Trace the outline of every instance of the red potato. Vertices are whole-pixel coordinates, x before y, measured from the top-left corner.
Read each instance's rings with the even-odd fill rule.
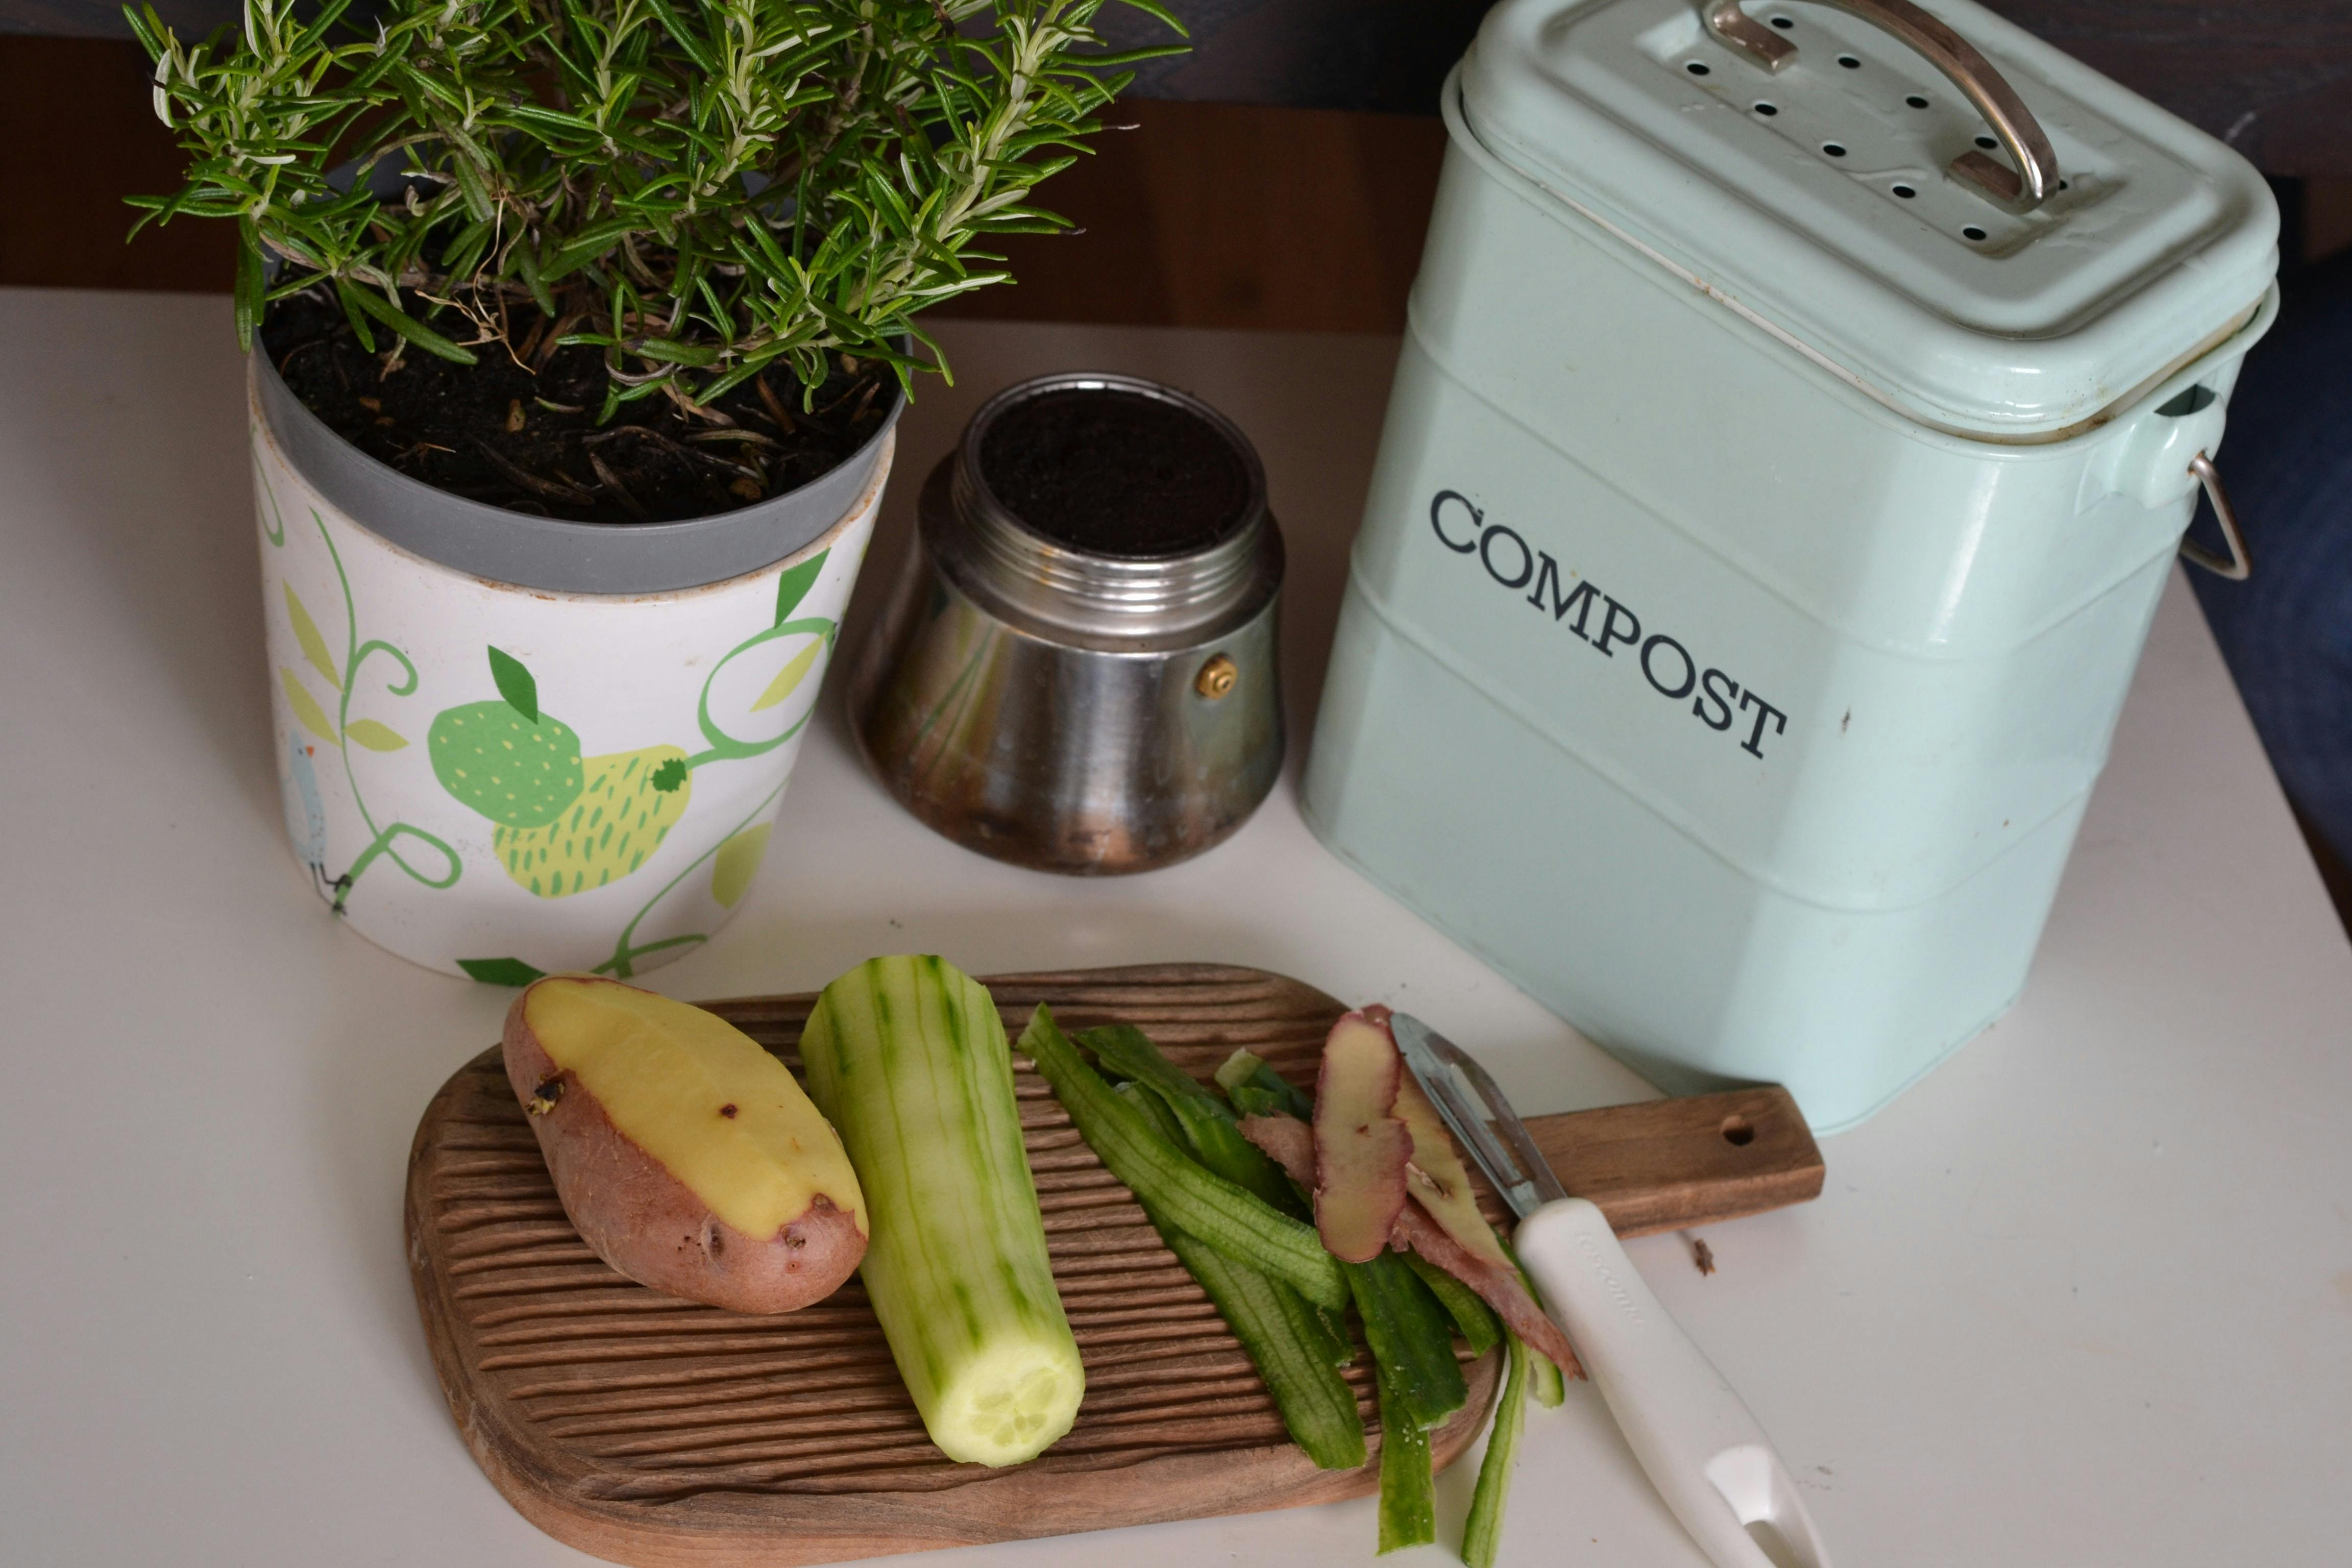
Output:
[[[532,984],[509,1011],[502,1044],[507,1077],[526,1110],[568,1217],[596,1255],[629,1279],[672,1295],[744,1313],[792,1311],[828,1296],[858,1268],[867,1242],[863,1197],[839,1139],[782,1064],[738,1030],[706,1011],[615,982],[586,977],[553,977]]]
[[[1405,1173],[1413,1142],[1408,1127],[1392,1114],[1405,1070],[1388,1025],[1386,1008],[1345,1014],[1329,1031],[1321,1058],[1314,1113],[1316,1220],[1325,1248],[1346,1262],[1368,1262],[1387,1247],[1390,1233],[1407,1199]]]

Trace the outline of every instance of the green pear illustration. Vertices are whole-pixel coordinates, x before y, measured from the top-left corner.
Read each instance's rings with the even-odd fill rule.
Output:
[[[493,647],[488,659],[501,699],[456,706],[436,715],[428,732],[428,750],[436,775],[452,796],[494,822],[493,847],[512,880],[537,897],[555,899],[599,888],[635,871],[654,851],[685,811],[691,794],[688,760],[677,746],[659,745],[583,759],[578,735],[567,725],[539,709],[536,679],[520,660]]]
[[[507,829],[530,829],[554,823],[583,789],[583,766],[578,737],[567,724],[539,711],[535,679],[520,661],[494,647],[488,649],[490,667],[502,700],[470,703],[443,710],[433,720],[428,735],[428,752],[436,777],[452,796]]]
[[[502,824],[493,833],[493,846],[512,879],[537,896],[552,899],[599,888],[634,872],[660,844],[686,809],[692,790],[686,753],[675,746],[659,745],[585,759],[585,786],[556,821],[529,827]]]
[[[793,616],[823,571],[828,554],[821,552],[779,575],[773,624],[745,639],[719,659],[704,684],[700,722],[710,747],[695,756],[669,744],[583,758],[577,733],[540,708],[536,679],[519,658],[495,647],[486,649],[499,700],[463,704],[439,712],[428,732],[428,752],[436,775],[452,796],[493,822],[492,847],[513,881],[534,896],[551,900],[593,890],[631,876],[653,856],[688,808],[693,769],[709,762],[757,757],[790,742],[809,721],[807,712],[779,733],[751,742],[718,730],[709,717],[710,683],[734,658],[792,638],[803,640],[748,708],[754,714],[780,706],[814,678],[838,628],[832,619]],[[722,908],[731,908],[745,895],[764,855],[771,826],[746,824],[704,856],[714,859],[710,894]],[[476,977],[506,984],[531,967],[511,958],[462,960]],[[622,933],[611,972],[628,975],[632,955],[654,950],[630,948],[635,920]]]

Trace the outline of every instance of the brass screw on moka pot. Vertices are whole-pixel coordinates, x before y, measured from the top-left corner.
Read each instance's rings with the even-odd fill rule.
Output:
[[[1222,699],[1234,689],[1239,678],[1237,668],[1227,655],[1221,653],[1212,658],[1202,668],[1194,683],[1195,689],[1203,698],[1213,701]]]
[[[1239,827],[1274,785],[1285,747],[1275,645],[1284,552],[1255,452],[1232,423],[1191,395],[1143,380],[1106,374],[1065,374],[1016,384],[984,405],[923,487],[910,558],[877,628],[858,651],[849,690],[854,731],[869,765],[906,806],[940,833],[996,858],[1068,874],[1111,874],[1155,868],[1203,851]]]

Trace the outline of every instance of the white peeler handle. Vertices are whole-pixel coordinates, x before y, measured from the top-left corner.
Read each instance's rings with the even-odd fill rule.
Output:
[[[1717,1568],[1828,1568],[1829,1559],[1782,1461],[1740,1397],[1664,1309],[1633,1268],[1604,1215],[1586,1200],[1571,1198],[1545,1205],[1521,1223],[1514,1241],[1521,1261],[1589,1370],[1637,1458],[1678,1520]]]

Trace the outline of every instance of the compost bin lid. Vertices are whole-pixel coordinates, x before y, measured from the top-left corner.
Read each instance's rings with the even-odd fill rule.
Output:
[[[1927,9],[1987,59],[2046,133],[2058,175],[2038,205],[2001,199],[1952,167],[1973,152],[2015,181],[2014,159],[1957,83],[1886,28],[1832,5],[1753,0],[1733,18],[1788,51],[1776,70],[1709,28],[1699,0],[1506,0],[1489,15],[1458,75],[1462,117],[1481,145],[1549,195],[1909,417],[1944,428],[2006,439],[2047,439],[2095,419],[2235,330],[2257,307],[2276,268],[2277,207],[2257,172],[2226,146],[1969,0],[1935,0]]]

